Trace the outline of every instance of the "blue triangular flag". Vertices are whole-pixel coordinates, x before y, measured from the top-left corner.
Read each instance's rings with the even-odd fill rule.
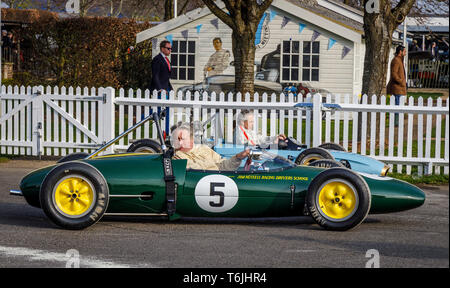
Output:
[[[173,35],[171,34],[170,34],[165,37],[172,45],[172,43]]]
[[[337,40],[330,38],[329,39],[328,46],[328,50],[332,48],[337,41]]]
[[[197,35],[198,33],[199,35],[202,25],[203,24],[198,25],[195,27],[197,31]]]
[[[275,11],[271,9],[270,8],[270,13],[269,22],[273,20],[277,14],[276,11]]]
[[[306,24],[300,23],[299,24],[299,33],[303,33],[302,32],[306,26]]]

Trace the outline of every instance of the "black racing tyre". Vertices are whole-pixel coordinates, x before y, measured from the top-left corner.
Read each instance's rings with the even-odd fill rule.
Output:
[[[157,154],[162,153],[161,145],[157,142],[155,140],[149,139],[140,139],[131,144],[127,150],[127,152],[139,152],[144,153]]]
[[[297,157],[295,161],[296,165],[308,165],[314,161],[322,159],[329,159],[334,160],[334,157],[325,149],[317,147],[312,147],[314,148],[309,148],[301,152]]]
[[[322,159],[311,162],[307,165],[310,166],[324,168],[331,168],[342,167],[346,167],[341,162],[329,159]]]
[[[94,224],[101,219],[107,208],[109,200],[109,192],[107,183],[102,174],[95,167],[83,162],[68,162],[55,167],[46,177],[41,185],[40,196],[40,203],[43,210],[49,219],[57,225],[63,228],[73,230],[78,230],[86,228]]]
[[[86,158],[89,154],[85,152],[76,152],[65,156],[58,160],[57,163],[62,163],[71,161],[78,160]]]
[[[335,143],[327,142],[329,143],[324,143],[318,146],[318,147],[323,148],[328,150],[332,150],[341,151],[347,152],[347,151],[342,145]]]
[[[345,168],[331,168],[322,172],[313,179],[308,188],[306,199],[306,204],[310,214],[316,222],[322,227],[329,230],[343,231],[351,229],[362,223],[366,218],[371,206],[371,197],[370,190],[366,182],[360,175]]]

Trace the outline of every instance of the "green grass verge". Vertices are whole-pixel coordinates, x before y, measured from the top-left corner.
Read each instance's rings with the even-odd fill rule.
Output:
[[[418,97],[424,97],[422,98],[427,99],[430,97],[434,100],[435,100],[440,97],[444,96],[444,94],[440,92],[430,93],[431,92],[426,93],[422,92],[408,92],[407,95],[409,97],[411,96],[415,98],[416,99],[420,98]]]
[[[397,173],[390,173],[389,175],[390,177],[405,181],[412,184],[420,184],[441,185],[448,185],[449,183],[449,175],[425,175],[421,176],[415,175],[409,175]]]

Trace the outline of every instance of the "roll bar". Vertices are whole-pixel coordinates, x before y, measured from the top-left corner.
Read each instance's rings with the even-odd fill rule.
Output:
[[[154,112],[146,117],[124,132],[108,142],[103,145],[98,149],[86,157],[85,159],[91,159],[95,157],[113,144],[124,137],[137,128],[141,126],[150,120],[153,120],[156,125],[158,133],[158,137],[160,141],[162,150],[166,152],[167,148],[165,144],[163,136],[159,122],[160,120],[165,119],[164,118],[166,114],[166,109],[162,109],[158,114],[158,112]]]

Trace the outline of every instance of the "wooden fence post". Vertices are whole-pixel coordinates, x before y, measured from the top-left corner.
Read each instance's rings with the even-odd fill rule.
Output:
[[[31,98],[33,96],[32,107],[32,129],[33,133],[32,140],[33,144],[32,149],[32,156],[41,156],[43,149],[43,134],[42,136],[44,118],[43,107],[43,98],[42,100],[43,86],[35,87],[37,86],[33,87]]]
[[[103,139],[100,139],[100,141],[107,142],[115,137],[115,105],[114,101],[115,95],[115,89],[111,87],[108,87],[102,90],[103,96],[103,126],[104,128]],[[114,144],[105,150],[108,153],[114,153]]]
[[[321,97],[323,97],[319,94],[315,94],[313,98],[313,133],[312,147],[317,147],[321,144],[322,136],[322,116],[321,101]]]

